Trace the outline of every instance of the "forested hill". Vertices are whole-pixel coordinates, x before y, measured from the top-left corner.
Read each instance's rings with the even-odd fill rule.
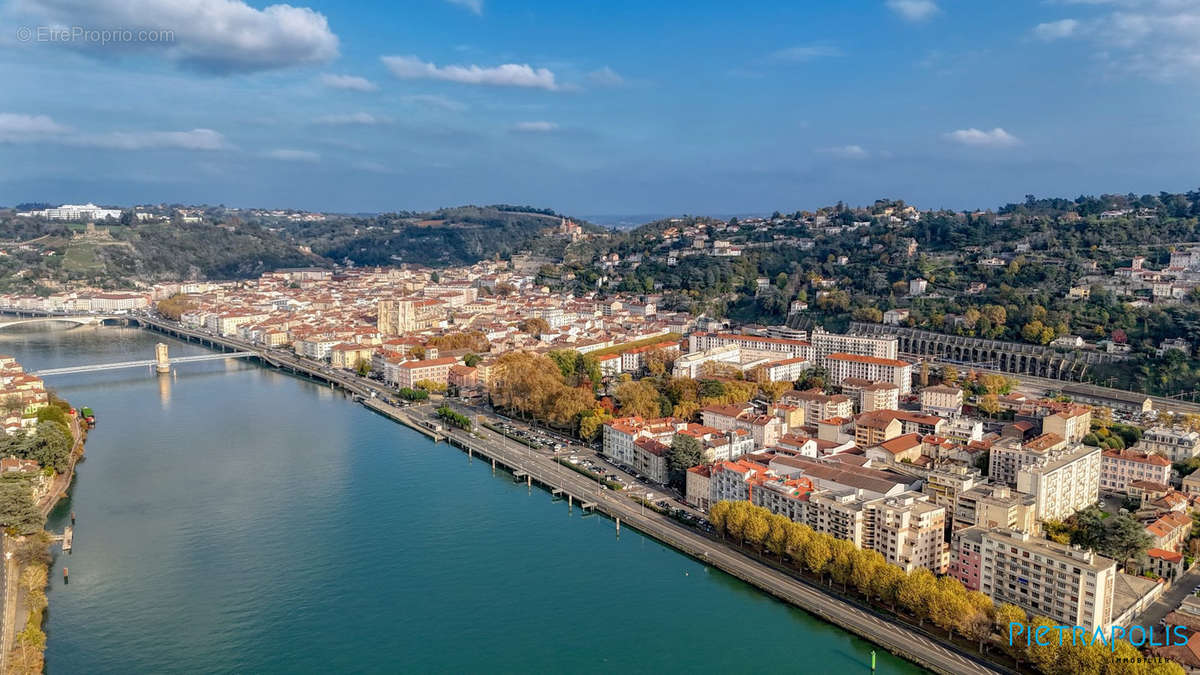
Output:
[[[0,258],[0,292],[28,287],[31,277],[41,293],[57,287],[85,284],[106,288],[130,287],[137,283],[189,279],[247,279],[281,267],[342,264],[373,265],[412,263],[439,266],[465,264],[529,250],[554,257],[562,257],[572,239],[559,232],[564,217],[549,209],[507,205],[453,207],[430,212],[403,212],[375,215],[312,214],[285,210],[233,209],[217,206],[151,205],[136,208],[136,213],[151,217],[147,222],[135,217],[135,209],[126,209],[119,220],[105,220],[90,230],[82,223],[16,215],[16,209],[0,209],[0,248],[9,254]],[[586,233],[603,233],[607,230],[585,222],[576,221]]]
[[[555,235],[563,217],[547,209],[498,205],[494,206],[463,206],[422,213],[402,212],[366,217],[351,217],[312,222],[294,222],[283,225],[283,233],[297,243],[310,247],[313,252],[337,262],[351,262],[358,265],[379,265],[405,263],[433,265],[469,264],[485,258],[504,257],[530,249],[543,253],[561,252],[566,240]],[[603,228],[577,221],[588,232],[604,232]]]
[[[130,288],[138,283],[190,279],[222,280],[253,277],[277,268],[330,263],[324,259],[303,252],[294,244],[265,228],[252,223],[107,223],[87,232],[83,225],[16,217],[7,219],[0,217],[0,246],[6,253],[0,260],[0,291],[29,291],[32,278],[35,291],[46,292],[57,287],[88,285],[103,288]]]

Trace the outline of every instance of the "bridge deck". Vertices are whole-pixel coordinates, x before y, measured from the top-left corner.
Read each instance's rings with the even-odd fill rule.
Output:
[[[120,369],[153,366],[159,363],[154,359],[134,361],[74,366],[36,371],[31,374],[40,377]],[[176,364],[250,357],[258,355],[254,352],[238,352],[177,357],[167,360],[172,365]]]

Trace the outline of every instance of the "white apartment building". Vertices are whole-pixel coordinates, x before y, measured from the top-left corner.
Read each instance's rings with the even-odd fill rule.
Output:
[[[309,337],[293,340],[293,350],[297,355],[316,360],[328,360],[334,347],[341,343],[340,340],[328,337]]]
[[[98,293],[91,296],[90,310],[94,312],[102,312],[125,311],[149,307],[149,298],[143,294],[123,293]]]
[[[762,369],[767,379],[772,382],[791,382],[800,378],[804,371],[812,367],[812,363],[808,359],[801,357],[795,357],[767,363]]]
[[[1041,520],[1062,520],[1095,503],[1099,496],[1102,451],[1097,447],[1077,445],[1066,451],[1055,453],[1045,462],[1026,466],[1017,473],[1017,492],[1033,495],[1036,501],[1036,516]]]
[[[647,437],[669,445],[680,425],[675,420],[667,419],[646,420],[639,417],[628,417],[611,420],[603,425],[603,453],[621,463],[628,464],[634,463],[636,452],[634,443],[638,438]]]
[[[841,383],[842,393],[856,401],[857,412],[870,412],[878,410],[899,410],[899,387],[889,382],[872,382],[867,380],[855,378],[846,378]]]
[[[1141,480],[1163,484],[1168,484],[1171,473],[1171,462],[1161,455],[1140,452],[1136,449],[1104,450],[1102,456],[1100,491],[1107,494],[1127,494],[1129,482]]]
[[[774,477],[770,477],[754,487],[750,494],[750,501],[757,506],[765,508],[775,514],[782,515],[796,522],[804,522],[808,506],[808,496],[812,491],[812,482],[803,478],[787,480]]]
[[[224,336],[236,335],[240,326],[263,321],[267,319],[268,315],[264,313],[236,312],[229,312],[221,314],[212,313],[205,316],[205,328],[211,332]]]
[[[64,204],[58,207],[18,213],[19,216],[28,217],[40,216],[52,220],[77,221],[91,220],[96,221],[108,219],[119,219],[122,213],[120,209],[105,209],[90,203],[79,205]]]
[[[900,360],[839,352],[828,355],[825,361],[832,383],[840,385],[845,379],[853,378],[887,382],[897,386],[899,395],[909,394],[912,387],[912,364]]]
[[[1116,561],[1099,556],[1089,550],[1064,545],[1032,536],[1028,533],[1005,530],[989,530],[981,535],[980,572],[980,590],[997,604],[1007,602],[1025,609],[1028,614],[1046,616],[1056,624],[1085,627],[1090,634],[1100,627],[1108,628],[1113,618],[1113,594],[1117,571]]]
[[[925,481],[922,487],[922,492],[930,497],[933,503],[947,508],[948,512],[953,514],[958,500],[958,496],[974,488],[985,480],[981,475],[979,470],[960,465],[952,465],[945,468],[931,470],[924,474]]]
[[[717,462],[712,466],[709,485],[711,502],[726,501],[749,501],[757,479],[761,479],[765,477],[768,471],[767,467],[747,460]]]
[[[818,327],[811,333],[810,338],[814,354],[813,360],[821,365],[825,365],[825,359],[830,355],[836,353],[846,353],[872,356],[878,358],[894,360],[898,358],[898,338],[891,336],[869,336],[829,333]]]
[[[963,403],[963,392],[961,388],[941,385],[922,388],[920,395],[921,412],[947,417],[954,417],[960,414]]]
[[[1067,447],[1065,440],[1055,434],[1044,434],[1023,443],[1018,439],[1005,438],[993,445],[989,453],[989,477],[993,483],[1016,486],[1018,471],[1028,466],[1049,461],[1051,454]]]
[[[814,492],[810,494],[804,512],[804,522],[815,530],[850,542],[860,549],[878,551],[890,563],[910,571],[920,566],[939,574],[945,572],[948,562],[948,548],[944,540],[945,509],[929,502],[926,496],[916,492],[906,492],[892,497],[868,498],[861,490],[845,490]]]
[[[853,402],[847,395],[827,395],[818,391],[791,391],[784,394],[781,398],[782,402],[791,405],[803,406],[805,413],[804,419],[809,423],[814,423],[835,417],[850,418],[853,414]]]
[[[678,377],[697,378],[701,373],[705,363],[726,363],[737,366],[741,361],[741,349],[736,345],[730,344],[699,351],[692,351],[677,358],[674,363],[672,375]]]
[[[1184,461],[1200,454],[1200,433],[1172,427],[1157,426],[1145,431],[1139,444],[1139,449],[1147,453],[1155,453],[1165,455],[1172,463]]]
[[[812,345],[800,340],[786,339],[727,333],[707,333],[697,332],[689,335],[689,352],[702,351],[724,346],[735,345],[752,357],[775,358],[790,358],[799,357],[811,360],[812,354]]]

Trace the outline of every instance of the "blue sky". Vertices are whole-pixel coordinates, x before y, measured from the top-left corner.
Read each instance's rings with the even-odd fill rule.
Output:
[[[467,203],[530,203],[576,214],[770,212],[893,196],[926,207],[976,208],[1042,195],[1194,189],[1200,137],[1197,80],[1200,70],[1200,0],[842,0],[838,2],[717,2],[430,0],[333,2],[296,0],[293,6],[226,0],[0,0],[0,205],[24,201],[175,202],[353,211],[432,208]],[[70,34],[73,28],[130,32],[134,42],[99,43],[98,33]],[[140,31],[172,31],[168,39],[140,39]]]

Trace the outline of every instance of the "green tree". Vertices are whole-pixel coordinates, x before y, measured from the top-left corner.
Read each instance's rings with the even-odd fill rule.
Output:
[[[686,481],[686,470],[703,462],[703,452],[699,440],[687,434],[677,433],[673,438],[667,457],[667,464],[669,480],[673,486],[682,486]]]
[[[29,534],[42,529],[44,519],[34,503],[28,479],[22,476],[9,474],[0,479],[0,527],[21,534]]]
[[[1105,556],[1122,561],[1123,565],[1128,569],[1130,562],[1143,556],[1153,542],[1152,538],[1142,525],[1127,515],[1123,514],[1108,519],[1112,521],[1107,525],[1099,550]]]

